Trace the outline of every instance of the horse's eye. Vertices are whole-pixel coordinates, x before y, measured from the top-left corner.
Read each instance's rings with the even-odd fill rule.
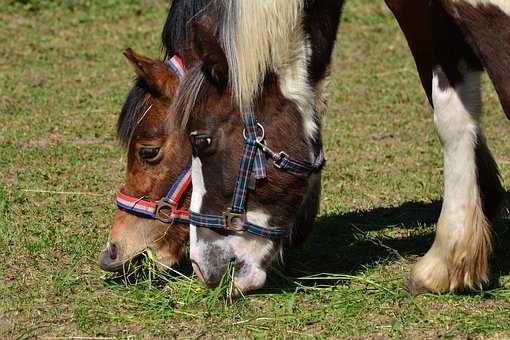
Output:
[[[197,131],[193,131],[190,135],[190,138],[193,150],[193,154],[196,155],[202,151],[206,150],[211,144],[212,140],[208,135],[199,133]]]
[[[160,147],[148,146],[143,146],[139,151],[139,155],[141,159],[145,161],[152,162],[156,161],[159,157],[160,151]]]

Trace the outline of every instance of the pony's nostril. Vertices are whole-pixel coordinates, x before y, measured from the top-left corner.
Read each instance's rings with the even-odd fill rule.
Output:
[[[109,251],[110,257],[113,261],[114,260],[117,258],[118,253],[118,249],[115,243],[110,243]]]
[[[237,260],[234,258],[230,260],[232,261],[231,262],[235,263],[234,264],[235,271],[238,272],[242,270],[245,264],[244,260]]]

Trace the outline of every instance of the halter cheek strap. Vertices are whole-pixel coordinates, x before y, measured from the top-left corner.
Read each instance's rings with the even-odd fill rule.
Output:
[[[181,59],[178,55],[174,55],[173,57],[168,60],[167,60],[166,64],[168,65],[170,69],[174,71],[174,72],[178,77],[181,81],[183,79],[185,74],[184,69],[185,71],[184,65]]]
[[[214,215],[191,212],[190,223],[196,227],[200,227],[233,232],[247,232],[254,235],[275,240],[285,238],[288,234],[287,229],[271,229],[253,224],[247,220],[245,209],[249,183],[252,173],[255,178],[258,179],[267,177],[266,168],[266,161],[262,151],[258,146],[256,139],[256,121],[254,125],[248,124],[245,134],[246,135],[243,153],[241,160],[239,173],[236,182],[232,203],[230,209],[222,215]]]

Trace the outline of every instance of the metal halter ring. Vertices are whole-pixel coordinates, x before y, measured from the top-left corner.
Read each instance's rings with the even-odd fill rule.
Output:
[[[258,144],[262,143],[265,138],[265,131],[263,126],[259,123],[257,123],[257,127],[261,130],[261,136],[256,136],[256,140]],[[248,139],[247,132],[246,134],[246,129],[247,128],[243,129],[243,136],[245,141],[249,140]]]
[[[155,214],[154,218],[162,222],[166,223],[170,223],[172,220],[171,214],[175,207],[174,205],[168,202],[163,199],[162,199],[155,202],[156,203],[156,207]],[[164,214],[165,210],[169,210],[170,211],[168,214]]]

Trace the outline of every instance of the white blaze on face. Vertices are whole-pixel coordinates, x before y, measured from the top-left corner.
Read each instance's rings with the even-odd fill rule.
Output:
[[[266,267],[270,264],[272,259],[277,252],[274,242],[268,239],[245,233],[242,235],[238,235],[229,236],[226,241],[230,244],[235,254],[237,262],[243,262],[243,265],[236,274],[235,283],[238,288],[243,291],[247,291],[259,289],[265,284],[266,278]],[[270,216],[262,210],[247,211],[247,218],[249,222],[265,228],[269,228],[269,224]]]
[[[262,287],[266,279],[266,267],[276,252],[274,242],[268,239],[255,236],[248,233],[221,235],[212,230],[205,228],[200,228],[190,225],[190,259],[197,264],[200,269],[199,277],[203,277],[207,281],[215,281],[222,276],[229,261],[233,258],[240,264],[236,272],[235,281],[236,287],[242,291],[254,290]],[[195,212],[200,212],[206,191],[200,159],[192,158],[192,176],[193,190],[190,209]],[[261,210],[247,211],[247,218],[250,222],[263,227],[269,227],[270,216]]]
[[[197,157],[193,157],[191,170],[192,174],[192,193],[191,197],[190,210],[196,212],[200,212],[202,205],[203,198],[206,193],[203,176],[202,169],[202,165],[200,159]],[[194,225],[190,224],[190,258],[198,262],[199,261],[195,260],[199,258],[197,251],[197,229]]]

